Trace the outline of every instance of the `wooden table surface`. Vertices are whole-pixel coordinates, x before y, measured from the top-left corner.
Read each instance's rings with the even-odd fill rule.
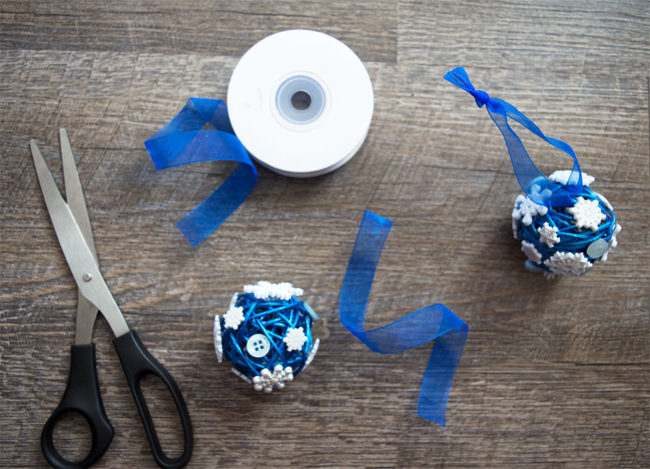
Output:
[[[375,0],[359,2],[160,1],[4,1],[0,6],[0,256],[0,467],[44,467],[39,441],[42,425],[59,401],[67,379],[77,292],[47,215],[28,149],[29,138],[36,138],[62,186],[57,128],[67,127],[77,157],[104,277],[133,328],[180,384],[193,420],[195,443],[190,467],[577,467],[648,467],[650,410],[649,125],[650,4],[645,0],[624,2]],[[208,163],[156,171],[142,144],[193,96],[223,98],[237,59],[258,40],[274,32],[293,28],[317,29],[345,41],[366,63],[375,89],[375,113],[367,140],[355,158],[333,174],[308,180],[291,179],[261,169],[258,184],[243,205],[196,249],[188,244],[173,224],[212,192],[233,169],[229,164]],[[470,97],[441,79],[445,71],[463,64],[476,85],[516,105],[548,134],[571,143],[585,171],[598,178],[592,187],[609,198],[623,227],[618,248],[584,278],[548,280],[525,271],[519,245],[511,236],[510,211],[519,189],[501,136],[483,109],[478,110]],[[340,325],[338,297],[346,265],[365,208],[395,221],[381,260],[368,308],[368,326],[379,326],[432,302],[444,302],[469,324],[470,334],[450,395],[446,429],[417,416],[417,396],[431,345],[390,356],[371,352]],[[283,392],[260,396],[216,361],[212,343],[212,318],[226,309],[232,293],[260,279],[291,282],[305,289],[305,297],[328,323],[314,364]],[[104,321],[95,330],[101,392],[117,436],[97,467],[155,467]],[[163,441],[175,450],[181,446],[174,413],[159,383],[146,381]],[[79,417],[63,421],[55,441],[71,455],[80,455],[90,442],[74,433],[84,427]],[[523,138],[544,172],[570,167],[568,160],[530,136]]]

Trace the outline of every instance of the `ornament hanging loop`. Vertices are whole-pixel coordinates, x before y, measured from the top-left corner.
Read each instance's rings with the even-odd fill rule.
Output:
[[[572,195],[580,193],[583,188],[582,175],[578,160],[572,148],[565,142],[545,135],[532,121],[510,104],[498,98],[491,98],[486,91],[476,89],[471,82],[464,68],[458,67],[446,73],[444,78],[454,85],[464,90],[474,97],[476,103],[479,108],[485,106],[490,116],[501,132],[508,150],[515,175],[521,187],[528,197],[537,204],[549,207],[565,207],[573,205]],[[568,154],[573,160],[573,167],[566,184],[560,184],[550,181],[534,164],[520,138],[509,124],[509,120],[515,121],[534,134],[554,147]]]

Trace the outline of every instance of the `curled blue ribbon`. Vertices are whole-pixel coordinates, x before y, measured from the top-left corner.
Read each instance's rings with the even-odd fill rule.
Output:
[[[569,195],[581,193],[583,186],[582,175],[577,157],[571,147],[566,143],[560,140],[545,136],[534,123],[510,104],[500,99],[490,97],[487,92],[475,89],[464,68],[458,67],[445,74],[444,78],[454,85],[466,91],[474,97],[476,103],[479,108],[485,106],[490,116],[501,132],[505,140],[515,174],[520,186],[530,199],[541,205],[562,207],[571,206],[575,203]],[[572,157],[573,161],[573,167],[568,182],[564,186],[552,183],[534,164],[520,139],[508,123],[508,119],[512,119],[543,140]]]
[[[228,115],[225,102],[221,100],[190,98],[180,112],[165,126],[144,143],[157,169],[162,169],[174,166],[205,161],[233,161],[239,163],[224,183],[197,207],[183,218],[176,225],[194,247],[198,244],[221,224],[247,197],[255,185],[257,178],[257,171],[244,146],[234,134]],[[216,130],[202,130],[206,124],[210,124]]]
[[[445,306],[438,303],[427,306],[385,326],[366,331],[364,328],[366,307],[377,265],[385,242],[392,224],[389,220],[366,210],[360,226],[344,279],[340,295],[340,317],[343,324],[348,330],[369,348],[376,352],[388,354],[401,352],[436,339],[422,382],[418,406],[418,415],[444,426],[447,401],[456,369],[461,357],[468,333],[468,325]]]

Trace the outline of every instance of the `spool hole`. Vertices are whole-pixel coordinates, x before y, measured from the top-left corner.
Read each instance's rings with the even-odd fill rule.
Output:
[[[293,125],[306,125],[311,123],[318,119],[326,108],[326,95],[324,89],[316,79],[308,76],[300,75],[295,75],[288,78],[281,83],[278,88],[275,97],[275,106],[281,119]]]
[[[311,96],[305,91],[301,90],[294,93],[291,98],[291,102],[293,107],[297,110],[302,111],[308,109],[311,104]]]

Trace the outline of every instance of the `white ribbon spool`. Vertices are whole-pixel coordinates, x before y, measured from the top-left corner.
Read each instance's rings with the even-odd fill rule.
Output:
[[[367,71],[360,59],[349,47],[327,34],[308,30],[290,30],[271,35],[260,41],[245,53],[235,68],[228,87],[227,102],[231,122],[236,135],[256,161],[275,172],[291,177],[310,177],[325,174],[342,166],[358,151],[366,137],[372,118],[374,99],[372,85]]]

